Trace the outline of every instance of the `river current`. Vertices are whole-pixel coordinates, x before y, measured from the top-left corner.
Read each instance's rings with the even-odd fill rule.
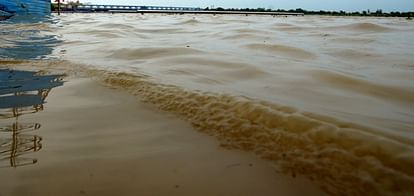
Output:
[[[38,65],[56,66],[68,71],[84,72],[109,85],[124,89],[146,101],[154,104],[163,110],[177,114],[202,131],[217,137],[225,147],[252,151],[278,165],[286,172],[303,174],[319,183],[329,193],[360,194],[365,193],[390,195],[396,193],[407,195],[414,193],[414,65],[414,22],[399,18],[326,17],[318,16],[293,17],[208,15],[116,14],[64,14],[49,21],[30,23],[6,22],[0,23],[0,57],[6,62],[30,59]]]

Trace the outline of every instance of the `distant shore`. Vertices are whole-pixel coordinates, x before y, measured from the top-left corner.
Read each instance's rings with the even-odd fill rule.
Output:
[[[176,9],[169,10],[170,7],[164,6],[155,7],[151,9],[144,9],[149,6],[138,6],[141,9],[126,9],[124,8],[135,7],[137,6],[123,6],[120,5],[121,9],[103,8],[99,5],[95,8],[91,8],[96,5],[86,5],[91,7],[90,9],[78,8],[85,5],[80,4],[62,4],[60,11],[65,12],[87,13],[94,12],[117,13],[161,13],[184,14],[239,14],[262,15],[293,15],[297,16],[310,15],[317,15],[340,16],[352,16],[375,17],[403,17],[411,20],[414,16],[414,11],[406,12],[385,12],[380,9],[373,11],[369,10],[357,11],[350,12],[339,10],[340,11],[322,10],[315,11],[311,10],[306,10],[301,8],[285,10],[286,9],[277,9],[255,8],[208,8],[210,7],[202,8],[195,8],[179,10],[174,10]],[[57,4],[52,4],[52,12],[57,12],[58,8]]]
[[[194,11],[174,10],[109,10],[105,11],[93,11],[89,12],[81,11],[61,11],[61,13],[89,13],[93,12],[104,13],[135,13],[144,14],[148,13],[148,14],[152,13],[171,14],[209,14],[214,15],[218,14],[225,15],[261,15],[282,16],[304,16],[304,13],[281,12],[261,12],[239,11]],[[57,10],[52,12],[57,13]]]

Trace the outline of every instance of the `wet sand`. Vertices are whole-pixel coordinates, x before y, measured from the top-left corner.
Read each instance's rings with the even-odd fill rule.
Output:
[[[299,176],[295,178],[278,173],[274,165],[251,154],[235,150],[227,150],[221,147],[215,139],[197,131],[184,121],[170,114],[160,111],[153,106],[140,102],[134,97],[119,90],[104,87],[89,79],[80,79],[70,78],[64,86],[52,90],[46,100],[43,111],[34,114],[21,116],[18,120],[28,122],[38,122],[42,127],[34,133],[42,138],[42,150],[24,156],[38,159],[34,165],[14,168],[2,168],[0,178],[0,195],[105,195],[304,195],[324,195],[324,193],[309,181]]]

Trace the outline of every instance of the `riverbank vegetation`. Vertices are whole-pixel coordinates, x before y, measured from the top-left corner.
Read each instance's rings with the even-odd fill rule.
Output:
[[[302,13],[306,15],[320,15],[341,16],[362,16],[383,17],[410,17],[410,18],[414,17],[414,11],[412,12],[385,12],[380,9],[379,9],[375,11],[365,10],[360,12],[356,11],[355,12],[337,11],[327,11],[323,10],[315,11],[311,11],[300,8],[287,10],[281,9],[277,9],[255,8],[224,8],[218,7],[212,9],[208,7],[203,10],[218,11],[241,11],[262,12],[283,12]]]

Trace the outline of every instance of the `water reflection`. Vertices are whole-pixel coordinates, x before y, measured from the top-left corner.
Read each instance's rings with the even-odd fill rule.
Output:
[[[52,26],[57,23],[56,19],[51,16],[27,16],[24,15],[20,16],[16,16],[4,21],[0,21],[0,58],[27,59],[46,59],[50,58],[54,48],[61,42],[53,31]]]
[[[63,85],[62,75],[44,75],[34,72],[22,71],[0,70],[0,168],[9,167],[15,167],[36,164],[38,159],[23,157],[23,155],[39,151],[42,147],[42,137],[31,133],[37,130],[42,126],[38,123],[27,123],[21,122],[21,116],[42,111],[44,108],[45,99],[53,88]]]

